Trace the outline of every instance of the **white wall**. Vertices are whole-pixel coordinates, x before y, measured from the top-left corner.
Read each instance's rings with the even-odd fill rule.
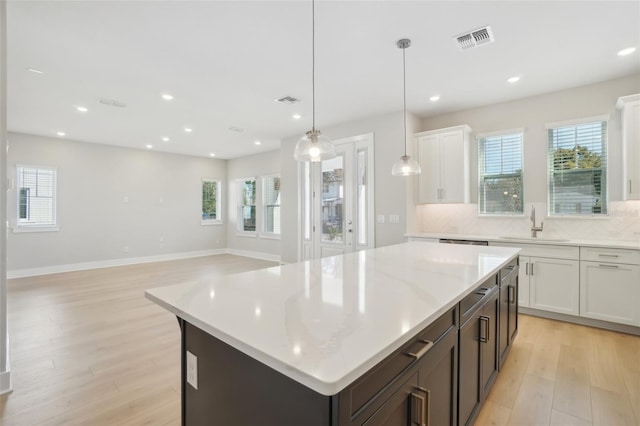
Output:
[[[2,178],[6,173],[6,149],[7,145],[6,116],[7,83],[6,74],[6,2],[2,1],[0,5],[0,208],[0,329],[0,394],[10,390],[10,372],[8,354],[7,309],[7,294],[6,281],[7,271],[6,228],[5,224],[6,220],[6,179]]]
[[[453,113],[422,120],[422,131],[464,124],[472,126],[474,134],[504,129],[525,128],[524,139],[524,191],[525,213],[529,212],[532,202],[536,207],[538,220],[545,217],[547,196],[547,133],[544,127],[547,123],[608,114],[610,118],[608,129],[608,175],[610,210],[608,219],[570,219],[546,218],[543,235],[547,237],[579,238],[628,239],[640,238],[633,233],[640,232],[640,206],[631,202],[621,202],[622,190],[622,151],[620,111],[615,106],[618,97],[640,92],[640,74],[600,83],[537,96]],[[501,233],[527,233],[531,224],[528,216],[517,218],[478,218],[476,204],[465,205],[418,205],[416,209],[417,221],[415,230],[421,232],[452,232],[490,234]],[[477,203],[477,149],[475,143],[471,157],[471,203]]]
[[[413,210],[407,217],[407,193],[412,193],[412,185],[415,178],[395,177],[391,175],[392,166],[403,154],[403,118],[402,111],[377,117],[373,117],[328,128],[321,128],[322,132],[334,140],[370,133],[374,133],[375,177],[375,217],[385,214],[385,224],[375,224],[375,243],[377,247],[403,242],[408,222],[412,223],[415,217]],[[299,209],[298,164],[293,158],[295,144],[302,135],[298,135],[283,140],[281,144],[282,186],[282,219],[283,223],[282,246],[282,261],[287,262],[294,262],[298,260],[298,245],[300,236],[298,226],[300,214]],[[417,131],[419,121],[414,116],[408,116],[407,129],[409,135]],[[388,214],[397,214],[401,218],[399,224],[389,224]],[[411,144],[409,144],[409,155],[411,155]]]
[[[226,226],[201,226],[201,178],[216,178],[226,180],[226,161],[131,149],[30,135],[11,133],[8,163],[9,176],[15,177],[15,164],[57,166],[57,219],[60,230],[56,232],[22,233],[8,233],[8,268],[10,272],[55,266],[119,259],[159,256],[198,251],[206,251],[226,247]],[[16,224],[16,189],[8,192],[8,219],[11,227]]]
[[[280,174],[280,151],[276,150],[264,153],[228,160],[227,169],[227,213],[226,217],[227,229],[227,247],[230,251],[240,253],[244,252],[256,256],[279,260],[281,252],[281,239],[266,238],[260,234],[263,223],[262,209],[258,208],[256,216],[257,233],[255,237],[240,236],[237,231],[238,227],[238,186],[236,180],[254,176],[257,180],[256,200],[262,200],[262,186],[261,177]]]

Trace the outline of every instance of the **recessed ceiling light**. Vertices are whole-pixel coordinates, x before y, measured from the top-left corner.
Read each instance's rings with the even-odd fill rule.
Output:
[[[32,68],[27,68],[27,71],[29,71],[33,73],[39,74],[43,74],[44,72],[38,69]]]
[[[626,56],[636,51],[636,47],[631,47],[620,50],[617,54],[619,56]]]
[[[301,118],[301,115],[299,114],[294,114],[293,113],[292,118],[297,120]]]
[[[519,81],[520,79],[520,77],[518,76],[513,76],[506,80],[510,83],[515,83]]]
[[[209,156],[211,157],[215,157],[216,154],[214,153],[210,153]]]
[[[166,93],[164,93],[160,95],[164,100],[169,101],[174,99],[174,96],[170,94]]]
[[[186,133],[190,133],[194,130],[191,128],[185,127],[184,130]]]
[[[434,95],[429,98],[429,100],[433,102],[437,102],[440,98],[440,96],[438,95]]]
[[[261,141],[257,140],[253,142],[255,143],[253,144],[257,145],[261,145]]]
[[[66,133],[63,131],[59,131],[55,133],[57,134],[55,135],[62,137],[66,136]]]
[[[151,149],[154,147],[150,144],[146,144],[148,145],[145,145],[147,149]]]
[[[164,142],[169,142],[170,140],[170,138],[168,137],[163,137],[160,139]]]
[[[87,108],[83,106],[77,106],[75,107],[78,112],[88,112],[88,108]]]

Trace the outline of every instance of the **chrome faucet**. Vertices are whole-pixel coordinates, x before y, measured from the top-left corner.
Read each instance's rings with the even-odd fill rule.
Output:
[[[540,227],[537,227],[535,223],[535,207],[536,206],[532,205],[531,214],[532,227],[531,228],[531,237],[533,238],[537,238],[537,232],[542,232],[543,230],[543,222],[541,222]]]

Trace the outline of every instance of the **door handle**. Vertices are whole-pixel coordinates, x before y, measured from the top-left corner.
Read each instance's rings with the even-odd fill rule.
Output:
[[[480,342],[485,343],[489,342],[490,338],[490,317],[484,316],[480,316],[480,331],[479,338]],[[485,334],[484,332],[484,336],[482,332],[484,328]]]
[[[509,285],[508,288],[508,295],[509,303],[511,304],[515,303],[515,287],[511,285]]]
[[[411,425],[426,426],[430,426],[430,391],[419,386],[415,391],[411,393],[412,401],[411,405],[412,411]]]

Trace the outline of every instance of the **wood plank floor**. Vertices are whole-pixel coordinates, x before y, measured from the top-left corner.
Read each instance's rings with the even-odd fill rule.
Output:
[[[0,425],[179,425],[179,330],[174,316],[144,298],[143,291],[148,288],[202,279],[271,266],[275,263],[230,255],[219,255],[184,260],[83,271],[11,280],[8,288],[13,393],[0,397]],[[640,337],[521,315],[520,332],[476,425],[640,425]]]

